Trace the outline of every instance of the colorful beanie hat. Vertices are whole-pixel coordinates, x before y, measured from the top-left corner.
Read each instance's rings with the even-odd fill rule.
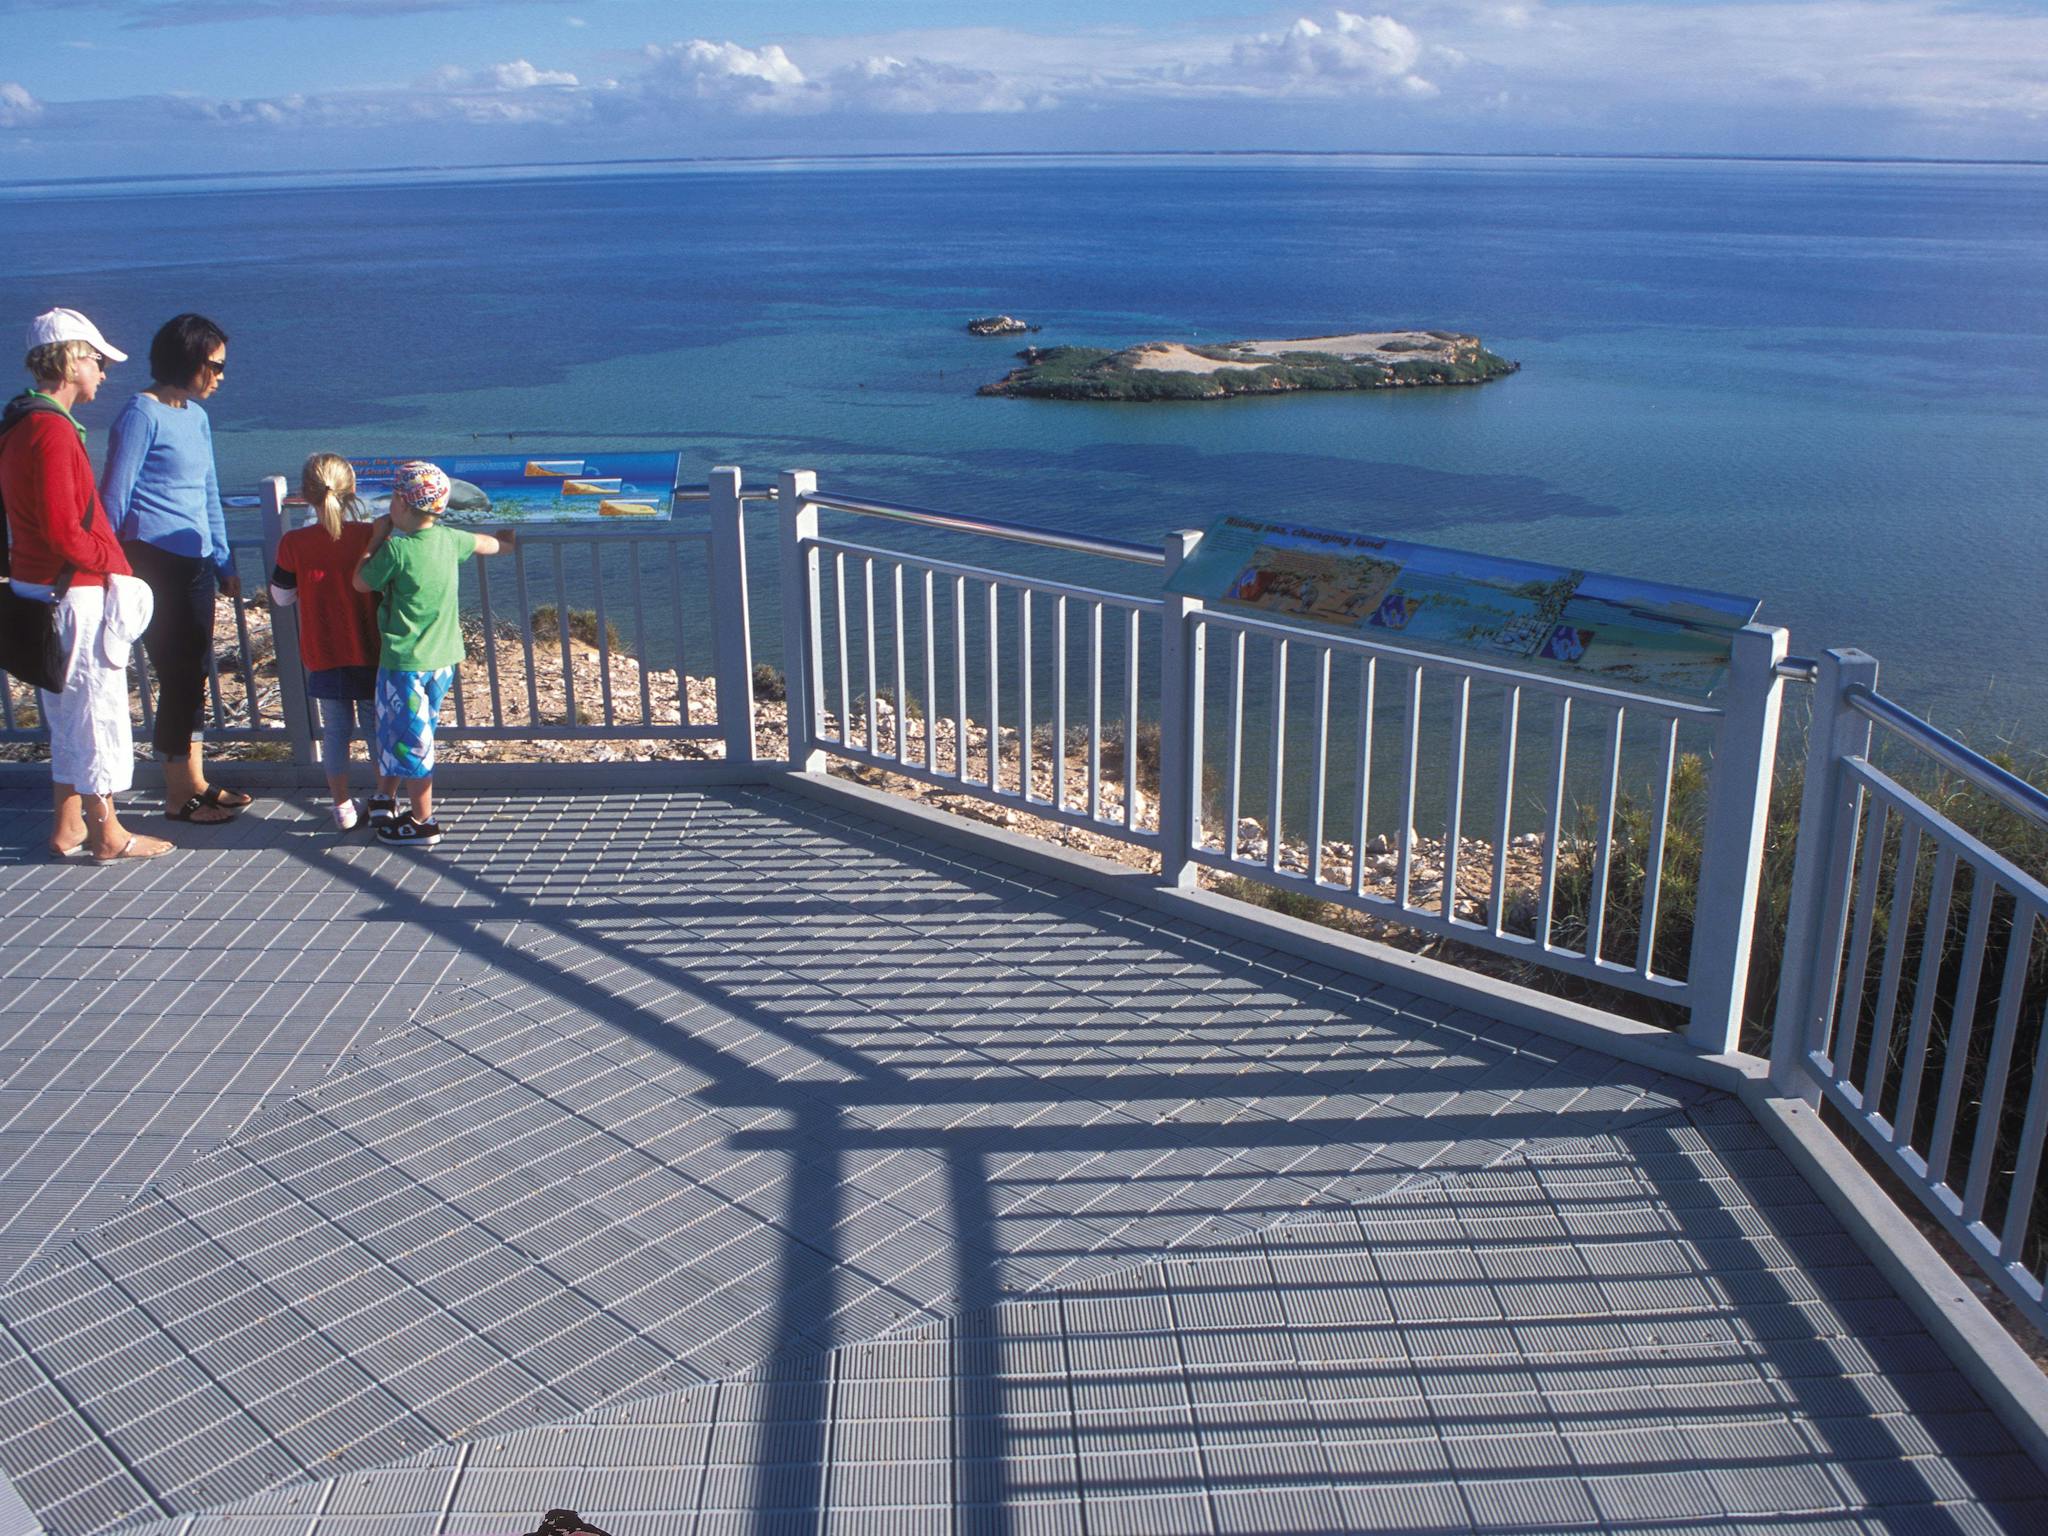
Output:
[[[451,483],[445,472],[432,462],[413,460],[399,464],[394,475],[394,489],[415,512],[425,515],[439,514],[447,507],[451,493]]]

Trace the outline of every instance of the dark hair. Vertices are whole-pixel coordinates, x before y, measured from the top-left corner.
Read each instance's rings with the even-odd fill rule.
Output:
[[[152,378],[157,383],[188,389],[193,385],[203,364],[216,348],[226,346],[228,335],[211,320],[194,312],[175,316],[160,328],[151,342],[149,356]]]

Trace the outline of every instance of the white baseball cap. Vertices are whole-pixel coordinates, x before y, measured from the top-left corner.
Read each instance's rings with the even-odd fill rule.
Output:
[[[73,341],[85,341],[113,362],[126,362],[127,354],[116,349],[104,339],[96,326],[83,313],[67,308],[53,308],[35,318],[29,325],[26,344],[30,350],[43,345]]]

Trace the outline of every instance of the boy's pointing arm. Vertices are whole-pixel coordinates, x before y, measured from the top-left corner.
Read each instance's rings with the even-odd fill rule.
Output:
[[[380,589],[365,578],[365,572],[389,539],[391,528],[389,513],[375,519],[363,559],[358,564],[351,577],[351,584],[355,590],[365,593],[374,593]]]

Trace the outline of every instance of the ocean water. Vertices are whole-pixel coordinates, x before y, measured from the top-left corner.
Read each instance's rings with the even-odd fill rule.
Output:
[[[209,312],[232,333],[229,379],[212,408],[223,480],[244,488],[319,449],[364,453],[676,447],[692,467],[739,462],[753,479],[808,466],[829,490],[1141,539],[1241,511],[1756,595],[1801,652],[1857,644],[1881,658],[1887,693],[1978,743],[2048,744],[2048,167],[1339,157],[739,165],[269,184],[0,189],[0,317],[70,303],[139,357],[155,324],[182,308]],[[1133,406],[979,399],[973,389],[1008,368],[1016,342],[968,337],[964,320],[1000,309],[1043,325],[1038,344],[1278,336],[1417,326],[1474,331],[1524,370],[1484,388]],[[97,434],[146,372],[135,364],[84,415]]]

